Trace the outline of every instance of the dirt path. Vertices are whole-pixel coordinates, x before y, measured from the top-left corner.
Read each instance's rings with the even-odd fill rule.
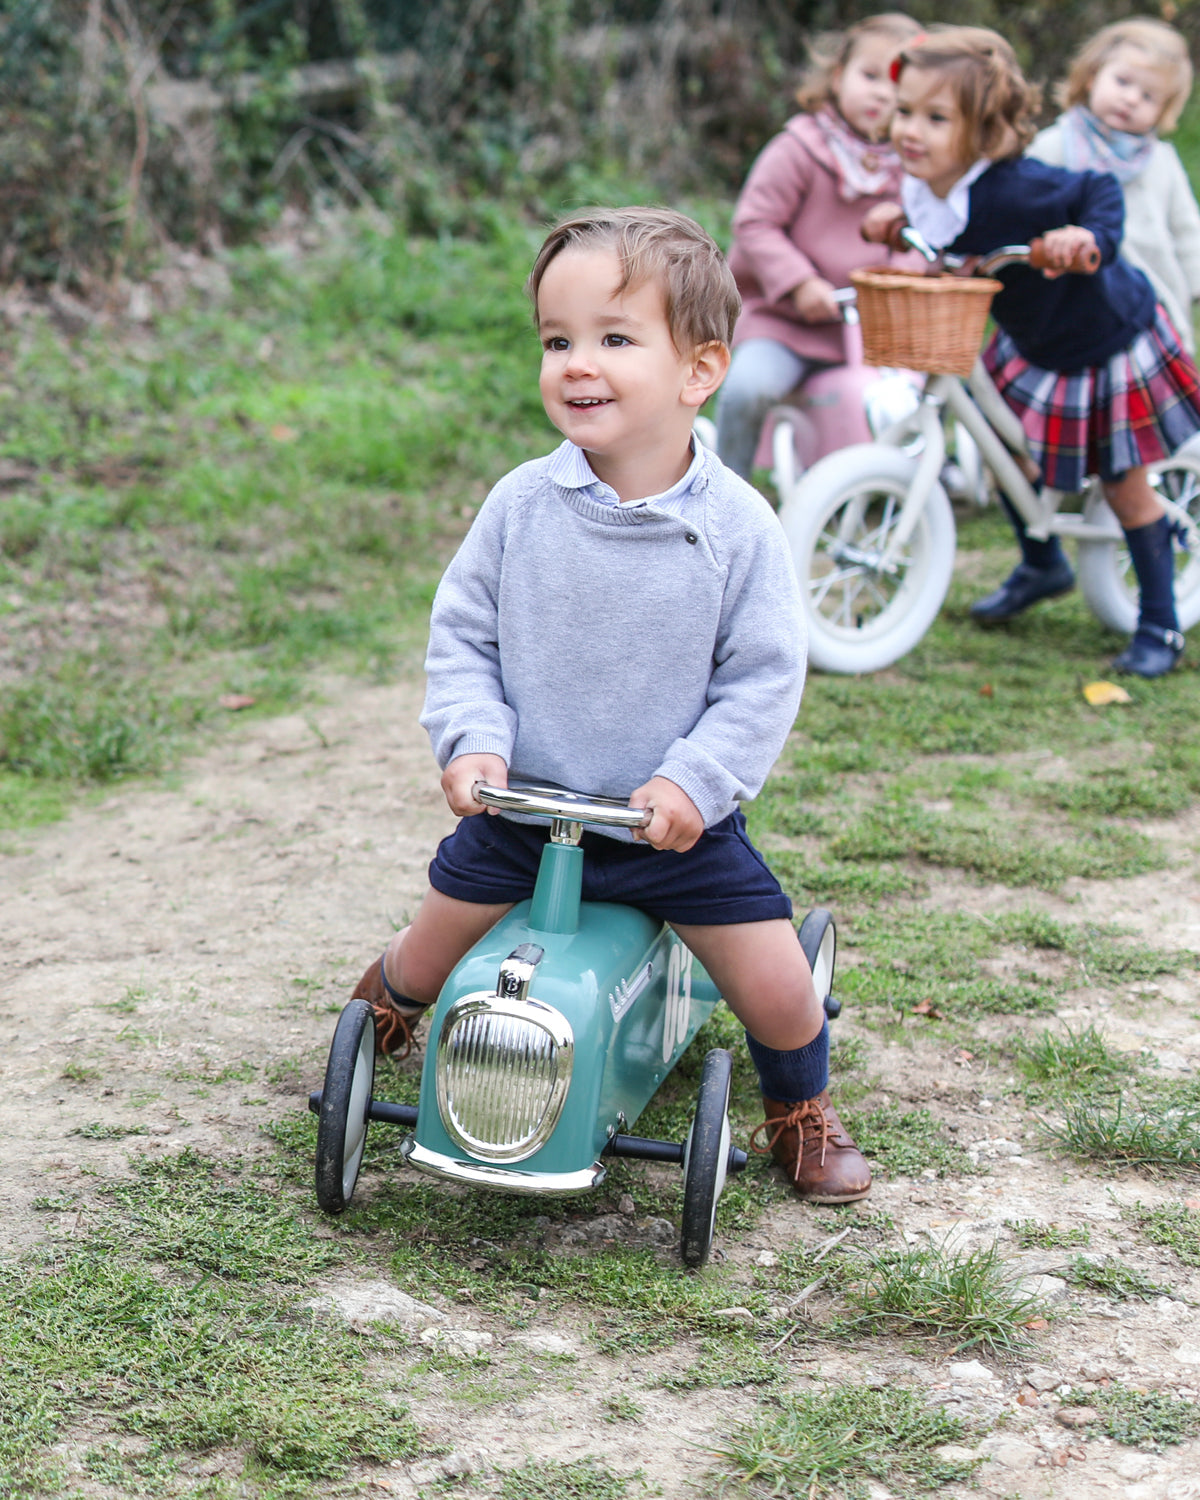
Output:
[[[420,688],[409,681],[386,689],[333,683],[328,703],[304,715],[242,725],[163,789],[127,789],[49,829],[10,839],[0,858],[5,930],[0,950],[0,1006],[9,1039],[0,1062],[0,1212],[6,1253],[35,1242],[44,1228],[32,1200],[78,1182],[80,1170],[120,1173],[130,1148],[253,1150],[258,1128],[318,1084],[333,1016],[367,957],[422,892],[431,847],[451,825],[416,718]],[[1149,1454],[1100,1439],[1085,1442],[1055,1419],[1056,1386],[1108,1380],[1200,1396],[1200,1278],[1136,1238],[1121,1217],[1121,1204],[1178,1201],[1179,1186],[1078,1172],[1038,1150],[1030,1118],[1020,1107],[991,1097],[998,1080],[968,1060],[941,1057],[864,1032],[873,1072],[886,1079],[888,1101],[931,1108],[992,1170],[979,1178],[880,1181],[868,1208],[890,1213],[911,1243],[953,1235],[963,1246],[999,1242],[1064,1310],[1063,1252],[1018,1253],[1005,1221],[1030,1218],[1092,1227],[1092,1253],[1118,1256],[1176,1293],[1147,1303],[1071,1293],[1071,1311],[1049,1327],[1028,1360],[934,1359],[873,1342],[791,1357],[793,1385],[812,1377],[919,1384],[975,1424],[973,1446],[988,1456],[978,1481],[984,1495],[1181,1500],[1200,1496],[1200,1441]],[[564,1320],[541,1327],[551,1350],[580,1352],[567,1382],[550,1378],[522,1405],[466,1411],[429,1389],[419,1419],[458,1451],[461,1467],[596,1454],[621,1473],[639,1468],[668,1500],[695,1495],[697,1463],[759,1399],[748,1391],[671,1394],[650,1387],[651,1367],[622,1367],[589,1351],[584,1330]],[[1193,865],[1200,818],[1169,830],[1180,857],[1169,875],[1076,890],[1049,905],[1063,917],[1120,916],[1163,944],[1196,946],[1200,915]],[[1081,983],[1072,1021],[1098,1020],[1121,1046],[1152,1049],[1169,1077],[1200,1067],[1194,982],[1176,979],[1103,1005]],[[745,1242],[721,1245],[730,1260],[750,1265],[818,1232],[810,1211],[790,1203],[774,1210]],[[529,1336],[450,1310],[462,1333],[491,1334],[495,1350],[530,1357]],[[934,901],[983,909],[1014,899],[1004,889],[971,891],[951,879],[934,884]],[[642,1423],[605,1423],[601,1403],[614,1389],[637,1393]],[[378,1489],[409,1497],[438,1475],[419,1469],[373,1476]],[[245,1063],[279,1069],[273,1098],[258,1077],[250,1092],[235,1070]],[[145,1139],[105,1139],[105,1127],[126,1127]]]

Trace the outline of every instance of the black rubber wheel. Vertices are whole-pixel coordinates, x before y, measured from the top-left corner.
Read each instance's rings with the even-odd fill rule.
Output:
[[[833,1020],[840,1012],[842,1006],[832,995],[836,958],[836,931],[833,917],[828,910],[817,908],[809,912],[799,929],[799,940],[812,972],[817,995],[828,1017]]]
[[[688,1267],[700,1267],[708,1259],[713,1239],[716,1208],[725,1181],[731,1145],[728,1112],[732,1072],[732,1055],[724,1049],[713,1049],[705,1058],[694,1119],[684,1150],[684,1194],[682,1218],[681,1258]]]
[[[354,1191],[365,1146],[374,1075],[375,1055],[375,1020],[369,1002],[355,998],[345,1008],[339,1017],[330,1048],[318,1121],[315,1180],[318,1205],[327,1213],[340,1213],[348,1204]]]

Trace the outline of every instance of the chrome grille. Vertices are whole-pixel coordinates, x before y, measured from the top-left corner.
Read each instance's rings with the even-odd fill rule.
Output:
[[[440,1117],[450,1137],[474,1156],[500,1161],[521,1161],[536,1152],[551,1134],[562,1110],[573,1065],[574,1039],[570,1025],[559,1012],[535,1000],[510,1001],[493,994],[476,994],[459,999],[448,1011],[437,1043],[436,1088]]]

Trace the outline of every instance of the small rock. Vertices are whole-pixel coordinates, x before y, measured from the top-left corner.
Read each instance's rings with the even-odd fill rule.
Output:
[[[755,1259],[755,1264],[759,1266],[769,1268],[778,1265],[778,1257],[775,1252],[768,1250],[764,1250],[759,1252]]]
[[[715,1317],[723,1318],[733,1321],[738,1321],[753,1324],[755,1315],[747,1308],[742,1306],[732,1306],[725,1308],[714,1310],[711,1315]]]
[[[1061,1383],[1061,1376],[1045,1367],[1034,1366],[1023,1376],[1024,1382],[1040,1392],[1051,1391]]]
[[[421,1303],[387,1282],[370,1281],[336,1287],[305,1305],[311,1310],[341,1317],[354,1328],[362,1328],[378,1322],[396,1322],[410,1327],[444,1321],[445,1315],[436,1308]]]
[[[418,1337],[422,1343],[439,1349],[446,1353],[469,1357],[480,1354],[494,1342],[491,1332],[473,1330],[431,1327],[423,1328]]]
[[[578,1346],[571,1340],[561,1335],[550,1332],[515,1333],[509,1340],[510,1344],[518,1345],[533,1354],[572,1355],[578,1353]]]
[[[1037,1275],[1032,1277],[1024,1278],[1018,1283],[1021,1292],[1039,1302],[1050,1303],[1062,1300],[1068,1295],[1068,1285],[1065,1279],[1051,1275]]]
[[[484,1455],[478,1452],[456,1450],[447,1455],[412,1465],[409,1470],[409,1477],[419,1486],[440,1484],[490,1470],[490,1465]]]
[[[632,1216],[636,1210],[635,1202],[631,1195],[627,1194],[623,1194],[619,1200],[618,1209],[621,1214],[627,1216]]]
[[[1070,1429],[1081,1429],[1099,1420],[1099,1413],[1093,1408],[1085,1406],[1061,1407],[1055,1412],[1055,1419],[1061,1425]]]
[[[1000,1467],[1009,1468],[1028,1468],[1033,1466],[1040,1451],[1031,1444],[1009,1436],[1004,1435],[985,1439],[980,1448],[980,1452]]]
[[[1121,1456],[1114,1465],[1116,1473],[1120,1478],[1134,1482],[1147,1478],[1157,1470],[1159,1465],[1156,1460],[1147,1455],[1136,1453]]]
[[[974,1450],[955,1444],[946,1444],[938,1447],[933,1450],[936,1457],[943,1462],[958,1464],[971,1462],[978,1456]]]
[[[982,1384],[996,1381],[998,1377],[978,1360],[951,1363],[948,1367],[947,1372],[951,1379],[967,1384]]]

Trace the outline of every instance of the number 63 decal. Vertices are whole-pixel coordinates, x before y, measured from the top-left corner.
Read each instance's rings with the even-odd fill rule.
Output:
[[[670,1061],[677,1047],[682,1045],[689,1030],[691,1003],[691,988],[693,955],[682,943],[676,943],[671,950],[668,963],[667,985],[662,1048],[662,1056],[665,1063]]]

